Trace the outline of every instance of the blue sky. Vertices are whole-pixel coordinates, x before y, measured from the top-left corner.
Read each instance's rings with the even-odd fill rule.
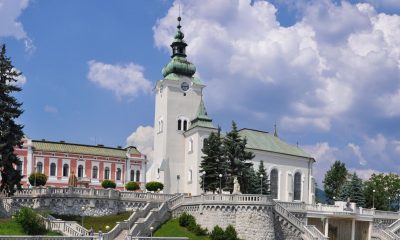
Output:
[[[209,115],[225,130],[229,130],[231,121],[235,120],[239,126],[271,131],[276,122],[280,137],[292,144],[298,143],[317,159],[315,174],[319,180],[335,159],[343,160],[349,168],[365,178],[373,172],[399,172],[400,152],[400,42],[400,0],[334,1],[327,0],[311,1],[282,0],[260,1],[238,0],[181,0],[183,33],[188,44],[188,57],[198,68],[197,74],[206,83],[205,100]],[[17,97],[24,103],[24,113],[20,120],[25,126],[26,135],[34,139],[62,140],[90,144],[100,143],[110,146],[135,144],[145,153],[151,155],[154,102],[152,88],[161,77],[161,69],[169,60],[169,45],[175,31],[178,8],[177,1],[156,0],[142,1],[100,1],[0,0],[0,42],[5,43],[15,66],[24,73],[21,83],[23,90]]]

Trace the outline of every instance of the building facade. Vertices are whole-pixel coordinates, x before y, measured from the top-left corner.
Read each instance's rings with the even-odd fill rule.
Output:
[[[119,189],[124,189],[125,182],[134,181],[140,183],[143,190],[146,179],[146,169],[147,159],[134,147],[130,147],[124,148],[120,147],[114,148],[101,145],[87,145],[71,143],[67,143],[63,141],[57,142],[42,140],[32,140],[24,137],[23,142],[23,148],[14,150],[21,161],[21,165],[16,167],[20,170],[23,176],[22,183],[25,188],[30,185],[28,179],[29,175],[34,172],[43,173],[48,177],[46,186],[68,186],[69,177],[73,174],[77,177],[78,184],[89,187],[100,188],[103,180],[108,179],[114,181]]]
[[[169,193],[183,192],[197,195],[202,193],[200,182],[202,176],[199,170],[200,163],[202,159],[202,149],[204,141],[211,133],[217,129],[208,115],[202,98],[205,85],[195,76],[196,68],[186,57],[186,45],[180,24],[180,18],[178,18],[179,24],[173,41],[171,45],[172,51],[171,61],[163,68],[162,73],[164,78],[156,83],[155,90],[154,148],[154,158],[148,173],[149,179],[163,182],[165,186],[164,192]],[[315,160],[300,148],[286,143],[275,134],[251,129],[241,129],[238,134],[247,139],[247,149],[255,154],[253,161],[254,168],[258,167],[259,163],[263,161],[270,178],[272,195],[276,199],[282,201],[296,201],[310,203],[314,202],[314,181],[312,173],[312,167]]]

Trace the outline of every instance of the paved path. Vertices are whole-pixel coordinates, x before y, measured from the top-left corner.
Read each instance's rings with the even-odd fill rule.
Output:
[[[130,238],[126,238],[126,237],[128,233],[128,231],[126,230],[125,230],[121,231],[121,233],[113,240],[123,240],[128,239]]]

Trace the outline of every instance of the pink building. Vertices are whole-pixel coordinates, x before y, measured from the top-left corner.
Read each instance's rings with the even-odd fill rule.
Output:
[[[14,149],[21,161],[21,165],[17,167],[21,170],[24,177],[22,181],[24,188],[29,185],[28,177],[31,173],[36,172],[44,173],[48,178],[46,186],[68,186],[68,179],[71,174],[75,174],[78,179],[78,183],[90,187],[101,188],[101,182],[106,179],[114,181],[117,185],[117,189],[123,189],[125,184],[130,181],[134,181],[140,183],[141,188],[144,189],[145,178],[147,160],[145,155],[141,154],[135,147],[131,146],[126,148],[118,147],[107,147],[103,145],[88,145],[71,143],[67,143],[63,141],[57,142],[42,140],[33,140],[25,138],[23,141],[23,149]]]

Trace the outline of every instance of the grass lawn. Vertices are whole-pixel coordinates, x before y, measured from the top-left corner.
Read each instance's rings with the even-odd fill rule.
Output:
[[[153,236],[160,237],[187,237],[191,240],[209,240],[209,236],[197,236],[193,233],[189,231],[185,228],[180,226],[179,225],[178,219],[171,219],[162,225],[156,231]]]
[[[22,226],[10,218],[5,218],[7,219],[0,219],[0,235],[27,235],[23,230]],[[45,235],[52,236],[61,236],[61,234],[57,232],[51,231],[50,231]]]
[[[93,217],[85,216],[84,219],[84,227],[87,229],[93,228],[95,232],[101,230],[102,232],[106,232],[106,226],[108,225],[110,231],[116,224],[116,222],[121,222],[128,219],[132,213],[133,212],[127,212],[116,215],[113,215],[97,217]],[[54,217],[60,219],[68,221],[75,221],[79,224],[81,224],[82,220],[82,216],[62,215],[55,215],[53,214]]]

